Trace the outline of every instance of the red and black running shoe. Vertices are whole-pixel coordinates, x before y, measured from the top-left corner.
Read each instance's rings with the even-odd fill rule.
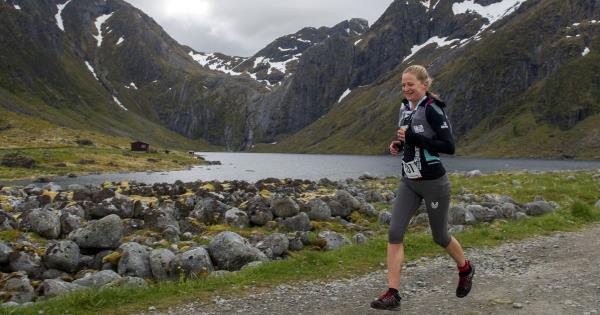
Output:
[[[379,297],[379,298],[371,302],[371,308],[380,310],[399,311],[400,307],[401,297],[397,293],[393,293],[392,290],[388,290]]]
[[[475,268],[471,262],[467,261],[467,263],[469,267],[468,271],[463,272],[459,272],[459,282],[456,291],[456,296],[460,298],[466,297],[468,295],[471,290],[472,286],[472,280],[474,276],[475,272]]]

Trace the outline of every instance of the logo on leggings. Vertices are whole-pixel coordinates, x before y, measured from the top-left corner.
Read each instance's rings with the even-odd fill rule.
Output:
[[[439,205],[439,202],[431,202],[431,205],[432,209],[437,209]]]

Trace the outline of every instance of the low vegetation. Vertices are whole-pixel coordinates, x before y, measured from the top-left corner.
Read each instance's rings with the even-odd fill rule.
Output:
[[[380,226],[376,229],[376,235],[370,239],[366,245],[350,245],[331,252],[323,252],[311,247],[288,255],[287,259],[265,263],[255,268],[239,271],[223,277],[210,276],[197,279],[153,284],[149,289],[106,289],[98,291],[82,291],[23,308],[13,309],[0,309],[0,313],[39,314],[40,310],[47,314],[88,314],[100,312],[104,314],[123,314],[147,309],[151,306],[161,309],[200,299],[209,300],[218,295],[233,295],[246,293],[249,287],[266,288],[283,283],[293,283],[299,281],[336,279],[356,276],[384,268],[386,244],[386,227]],[[465,247],[495,246],[509,240],[516,240],[563,231],[571,231],[583,228],[600,220],[600,209],[594,207],[600,192],[600,177],[589,172],[566,173],[501,173],[472,178],[461,176],[451,176],[454,193],[465,191],[476,194],[494,193],[511,196],[516,202],[525,203],[538,196],[558,202],[559,210],[545,215],[516,221],[510,220],[497,220],[492,223],[482,223],[469,226],[462,232],[455,235]],[[432,242],[430,235],[421,228],[413,228],[405,239],[407,260],[442,254],[442,250]],[[393,182],[398,180],[388,179],[374,181],[374,185]],[[389,206],[377,203],[379,209]]]

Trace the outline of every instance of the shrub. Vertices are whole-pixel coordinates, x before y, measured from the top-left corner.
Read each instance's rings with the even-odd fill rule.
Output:
[[[91,140],[87,139],[77,139],[75,142],[79,145],[85,146],[89,146],[93,145],[93,142]]]
[[[572,204],[571,209],[571,211],[572,215],[578,218],[591,221],[600,217],[600,213],[596,211],[588,204],[579,200],[577,200]]]
[[[36,162],[33,158],[22,155],[18,153],[11,153],[4,155],[0,164],[3,166],[9,167],[13,167],[32,168],[36,166]]]

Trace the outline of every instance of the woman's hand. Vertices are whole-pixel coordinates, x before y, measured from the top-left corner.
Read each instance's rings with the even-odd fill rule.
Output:
[[[399,148],[400,148],[402,143],[401,141],[395,140],[396,141],[392,141],[389,146],[390,153],[393,155],[397,155],[400,153]]]
[[[405,142],[405,132],[406,132],[404,128],[399,128],[397,132],[397,137],[399,141],[404,142]]]

